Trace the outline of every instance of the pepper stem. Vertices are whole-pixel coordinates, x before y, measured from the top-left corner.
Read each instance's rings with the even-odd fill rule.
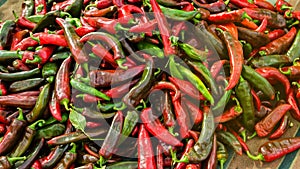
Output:
[[[50,76],[46,78],[47,82],[51,83],[50,84],[54,81],[55,77],[54,76]]]
[[[234,100],[236,103],[236,105],[234,109],[236,112],[242,112],[243,110],[241,107],[239,102],[237,98],[235,97],[233,97],[232,100]]]
[[[30,60],[27,59],[25,62],[27,64],[33,64],[40,63],[41,62],[41,58],[39,56],[35,55],[34,54],[34,59]]]
[[[121,102],[121,106],[119,107],[117,103],[113,108],[115,110],[123,110],[128,107],[126,105],[125,103]]]
[[[66,98],[62,100],[61,99],[60,104],[64,106],[67,111],[69,111],[70,110],[68,106],[69,102],[70,101]]]
[[[266,56],[266,51],[259,51],[258,53],[262,56]]]
[[[72,146],[71,150],[69,152],[76,154],[77,145],[76,144],[72,142],[70,145],[71,146]]]
[[[122,69],[127,70],[128,68],[128,66],[124,66],[123,63],[127,60],[122,58],[121,59],[117,59],[116,62],[118,66]]]
[[[294,85],[298,87],[296,88],[300,88],[300,84],[297,82],[292,82],[292,85]]]
[[[280,65],[279,70],[282,74],[289,75],[291,74],[291,71],[288,67],[287,69],[289,70],[285,71],[282,70],[282,65],[281,67]]]
[[[255,137],[257,134],[255,131],[252,135],[247,137],[248,140],[249,138],[249,140]]]
[[[263,154],[259,154],[256,156],[253,155],[249,152],[251,151],[248,151],[246,152],[248,157],[253,160],[257,160],[255,161],[259,160],[264,161],[264,157]]]
[[[242,19],[247,19],[251,21],[253,20],[245,11],[242,15]]]
[[[30,32],[30,38],[36,41],[40,44],[40,38],[38,37],[33,36],[33,34],[34,33]]]
[[[293,8],[293,7],[285,5],[284,3],[280,8],[282,10],[291,10],[292,12]]]
[[[220,165],[220,169],[223,169],[224,168],[224,164],[226,161],[226,159],[221,159],[220,161],[219,159]]]
[[[46,123],[45,120],[39,120],[35,122],[29,126],[27,127],[33,130],[37,130],[36,129],[37,124],[40,128],[41,127]]]
[[[23,112],[21,108],[17,108],[19,112],[18,118],[16,119],[21,120],[25,120],[24,117],[24,116]]]
[[[240,132],[240,134],[242,137],[244,142],[248,141],[247,140],[246,134],[246,130],[244,130]]]
[[[129,31],[129,28],[127,28],[123,27],[120,23],[117,23],[114,28],[116,31],[120,31],[121,30],[125,31]]]
[[[9,163],[13,165],[16,161],[22,161],[26,160],[26,156],[22,156],[24,157],[10,157],[12,158],[8,157],[7,159],[9,162]]]
[[[85,11],[89,10],[90,7],[96,7],[97,6],[95,2],[94,4],[90,4],[85,7]]]
[[[60,17],[64,18],[62,17],[67,16],[68,18],[72,18],[71,14],[67,13],[69,12],[64,12],[60,11]]]

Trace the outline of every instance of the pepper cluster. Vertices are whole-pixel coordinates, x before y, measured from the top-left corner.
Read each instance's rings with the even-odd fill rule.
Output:
[[[172,168],[181,169],[216,168],[219,160],[222,169],[228,157],[227,149],[231,148],[240,156],[244,151],[251,159],[270,162],[300,148],[300,138],[283,138],[282,136],[291,125],[289,113],[296,120],[300,121],[300,46],[300,11],[295,11],[287,1],[277,0],[275,6],[264,0],[193,0],[193,2],[181,0],[41,0],[23,0],[21,16],[16,16],[16,21],[10,20],[0,22],[0,169],[20,168],[24,169],[63,168],[90,169],[104,168],[111,169],[129,168],[152,169]],[[271,140],[260,146],[257,156],[251,153],[245,141],[256,136],[267,137]]]

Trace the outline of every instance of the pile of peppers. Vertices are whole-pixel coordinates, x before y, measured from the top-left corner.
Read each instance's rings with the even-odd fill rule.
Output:
[[[287,138],[282,135],[292,126],[291,118],[300,121],[300,11],[295,11],[289,3],[283,0],[277,0],[274,5],[264,0],[137,0],[23,0],[21,14],[13,20],[0,21],[0,169],[16,168],[23,169],[109,169],[132,168],[147,169],[164,168],[215,169],[218,165],[222,168],[228,157],[228,149],[232,150],[238,155],[246,154],[250,159],[268,162],[276,160],[300,148],[300,137]],[[246,142],[254,137],[269,138],[256,152],[249,149]]]

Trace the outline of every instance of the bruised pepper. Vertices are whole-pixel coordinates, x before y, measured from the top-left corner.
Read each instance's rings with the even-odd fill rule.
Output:
[[[26,122],[24,119],[23,113],[21,109],[19,109],[19,114],[18,118],[14,119],[7,130],[0,143],[0,155],[4,155],[11,151],[11,150],[15,145],[16,144],[18,139],[21,137],[25,127],[26,127]]]

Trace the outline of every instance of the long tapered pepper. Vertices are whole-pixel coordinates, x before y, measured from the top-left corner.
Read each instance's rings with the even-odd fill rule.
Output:
[[[189,162],[197,163],[202,161],[207,158],[212,148],[213,135],[215,128],[214,123],[214,119],[213,115],[211,111],[208,107],[204,107],[204,116],[202,124],[202,130],[201,132],[198,140],[193,147],[194,148],[191,148],[187,155]]]
[[[146,129],[153,135],[164,142],[165,142],[170,145],[175,146],[182,146],[182,143],[169,132],[160,122],[155,116],[153,116],[151,108],[147,108],[142,111],[141,116],[140,116]]]
[[[238,35],[239,39],[241,39],[246,41],[252,45],[255,48],[262,47],[260,46],[267,45],[270,41],[268,35],[264,34],[263,32],[259,32],[254,30],[252,30],[242,27],[237,27],[238,29]]]
[[[118,20],[114,19],[109,19],[105,17],[83,17],[86,22],[91,26],[95,28],[102,29],[112,34],[116,34],[119,31],[124,30],[128,30],[128,29],[123,27]]]
[[[26,157],[14,157],[0,156],[0,168],[7,169],[11,169],[13,166],[15,162],[19,161],[26,160]]]
[[[242,155],[242,149],[241,145],[235,136],[229,132],[223,131],[219,131],[218,130],[217,135],[218,140],[234,149],[234,150],[237,154]]]
[[[25,96],[15,95],[10,95],[0,96],[0,104],[3,105],[14,107],[18,107],[26,109],[34,107],[38,97],[36,96],[31,96],[33,95],[28,96],[27,93]]]
[[[84,54],[82,50],[83,46],[84,45],[80,42],[80,38],[76,33],[72,25],[66,21],[60,18],[56,18],[56,21],[61,27],[64,31],[65,38],[67,41],[67,42],[72,54],[72,56],[76,62],[77,63],[79,64],[88,61],[88,57]]]
[[[48,82],[43,88],[39,96],[34,108],[33,109],[30,113],[26,115],[26,118],[28,122],[33,122],[37,120],[42,114],[46,109],[48,105],[48,102],[50,98],[51,93],[50,92],[50,85]]]
[[[77,147],[75,143],[71,143],[71,146],[73,146],[72,149],[67,152],[65,152],[64,156],[62,158],[54,168],[55,169],[65,168],[69,168],[76,160],[77,159],[77,155],[76,151]]]
[[[122,131],[123,123],[123,115],[121,111],[118,111],[115,116],[112,122],[110,129],[107,134],[102,145],[100,150],[99,151],[99,155],[107,159],[111,157],[112,156],[114,152]]]
[[[138,168],[141,169],[150,169],[148,168],[155,169],[156,167],[156,166],[152,144],[145,126],[142,124],[140,127],[140,129],[138,137]]]
[[[62,119],[61,111],[60,106],[60,104],[56,97],[55,92],[52,92],[51,98],[49,102],[49,108],[50,112],[54,118],[58,120],[59,121],[63,120]]]
[[[225,90],[229,90],[235,87],[237,84],[241,75],[242,70],[243,58],[243,51],[242,46],[238,40],[238,39],[235,38],[233,34],[227,31],[221,31],[220,30],[222,39],[224,40],[227,47],[228,53],[230,60],[231,69],[231,73],[228,85]]]
[[[70,102],[71,92],[69,81],[70,81],[70,76],[69,78],[71,62],[72,61],[71,57],[68,57],[68,58],[64,60],[59,69],[56,76],[55,83],[54,91],[57,99],[61,105],[64,105],[67,110],[68,104]]]
[[[215,23],[224,23],[237,22],[241,22],[243,19],[244,10],[242,9],[238,9],[240,10],[235,10],[228,12],[223,12],[215,14],[211,14],[208,18],[208,21]]]
[[[18,118],[14,119],[7,130],[3,138],[0,143],[0,155],[4,155],[8,153],[15,145],[17,143],[13,140],[18,140],[21,136],[20,132],[21,133],[23,132],[26,125],[26,121],[24,120],[23,113],[21,109],[19,109],[19,114]]]
[[[102,9],[91,9],[89,10],[84,12],[84,16],[89,17],[100,17],[105,16],[105,15],[110,13],[116,11],[117,7],[116,9],[116,6],[112,6]]]
[[[300,31],[298,30],[295,38],[294,41],[289,49],[286,54],[287,54],[287,55],[290,59],[291,62],[295,60],[295,59],[300,57],[300,51],[298,47],[297,49],[297,44],[299,44],[300,42]]]
[[[31,38],[32,38],[37,41],[38,41],[40,45],[54,45],[67,47],[68,45],[67,40],[66,42],[65,36],[61,35],[54,34],[42,33],[34,33],[36,34],[32,34]]]
[[[203,113],[199,108],[199,106],[198,106],[187,99],[185,98],[183,98],[182,101],[183,107],[185,107],[185,109],[190,115],[191,123],[192,121],[193,125],[198,125],[202,122],[203,118]]]
[[[188,115],[188,113],[183,107],[181,104],[181,100],[173,100],[172,98],[175,113],[176,119],[177,117],[177,122],[180,127],[180,136],[183,138],[187,138],[189,135],[188,130],[189,130],[191,126],[190,119]]]
[[[3,50],[8,44],[8,42],[10,38],[11,33],[15,26],[15,22],[11,20],[6,20],[8,21],[5,21],[2,25],[0,29],[0,42],[1,40],[0,45],[0,49]]]
[[[281,121],[278,127],[269,137],[269,139],[277,139],[281,137],[287,130],[289,126],[290,120],[289,121],[289,117],[288,115],[284,115],[284,117],[282,117]]]
[[[14,34],[13,33],[12,41],[10,49],[12,50],[15,46],[15,45],[19,43],[29,31],[27,29],[25,30],[19,31]]]

